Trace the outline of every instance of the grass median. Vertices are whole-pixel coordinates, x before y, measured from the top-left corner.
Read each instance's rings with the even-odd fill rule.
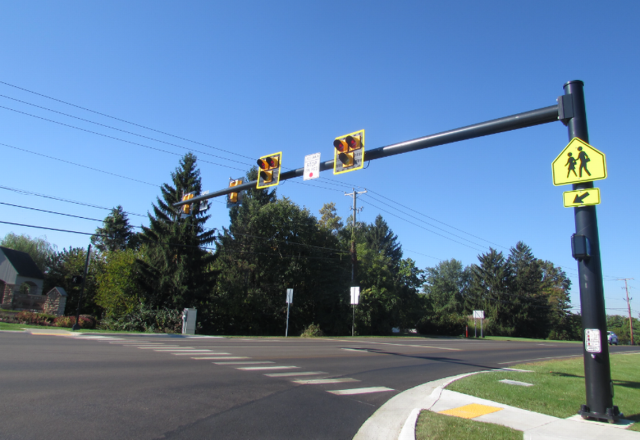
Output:
[[[511,368],[527,370],[532,372],[516,372],[500,371],[478,374],[461,379],[449,385],[447,389],[520,408],[560,418],[567,418],[577,414],[581,404],[585,404],[585,386],[583,358],[566,359],[516,365]],[[636,352],[628,354],[610,354],[611,373],[614,384],[614,402],[624,414],[624,418],[636,422],[627,429],[640,432],[640,354]],[[481,425],[490,425],[485,423],[465,420],[465,428],[460,428],[461,424],[460,419],[450,416],[444,416],[423,411],[420,416],[416,430],[416,439],[452,439],[461,438],[458,433],[460,429],[490,429]],[[490,434],[482,433],[480,438],[510,438],[500,430],[493,430]],[[512,380],[534,384],[528,387],[510,385],[499,382],[504,379]]]

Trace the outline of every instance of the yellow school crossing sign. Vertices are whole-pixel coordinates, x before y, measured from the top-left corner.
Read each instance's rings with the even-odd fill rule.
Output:
[[[578,138],[573,138],[560,154],[552,163],[553,184],[557,186],[591,181],[605,179],[607,176],[605,154]]]

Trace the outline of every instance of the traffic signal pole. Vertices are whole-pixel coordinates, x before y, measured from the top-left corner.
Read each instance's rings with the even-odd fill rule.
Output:
[[[620,414],[617,407],[613,405],[613,383],[611,379],[607,334],[603,281],[601,265],[599,237],[597,223],[596,206],[574,207],[576,235],[585,236],[589,245],[589,257],[578,259],[579,284],[583,333],[583,353],[587,404],[581,406],[579,413],[582,417],[609,421],[613,423],[618,420]],[[589,140],[584,95],[584,85],[582,81],[570,81],[564,85],[565,96],[561,97],[562,113],[567,116],[563,121],[567,124],[569,140],[576,137],[589,144]],[[594,187],[593,181],[573,184],[573,190],[583,190]],[[598,342],[593,338],[600,337]]]
[[[572,252],[578,261],[582,322],[584,333],[583,350],[587,404],[581,406],[579,413],[582,417],[615,422],[622,416],[613,402],[613,386],[611,378],[606,328],[606,317],[600,256],[600,249],[595,205],[574,207],[576,232],[572,238],[572,245],[583,246],[582,251]],[[581,81],[570,81],[564,85],[564,93],[555,105],[459,128],[366,151],[364,160],[370,161],[418,150],[494,134],[560,121],[568,126],[569,139],[576,137],[587,143],[589,142],[583,89],[584,85]],[[186,203],[193,203],[227,194],[256,188],[256,180],[196,197],[186,202],[178,202],[172,206],[178,207]],[[280,181],[303,176],[304,167],[280,173]],[[583,182],[573,185],[573,189],[582,191],[593,188],[593,182]],[[334,159],[320,163],[320,171],[334,169]]]

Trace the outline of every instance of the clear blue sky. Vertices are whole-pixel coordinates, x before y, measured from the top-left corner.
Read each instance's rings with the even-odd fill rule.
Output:
[[[302,168],[305,155],[321,151],[323,161],[333,158],[332,140],[340,135],[365,128],[367,150],[554,104],[567,80],[584,80],[591,144],[606,154],[609,177],[596,183],[602,193],[602,204],[597,207],[608,313],[626,314],[622,278],[633,278],[631,296],[640,297],[640,287],[637,182],[640,160],[635,129],[639,113],[638,60],[640,2],[537,1],[533,2],[301,1],[113,1],[26,1],[4,3],[0,10],[0,158],[0,220],[91,233],[101,223],[8,206],[12,204],[103,220],[109,209],[122,204],[133,225],[147,224],[146,214],[183,154],[192,148],[199,157],[204,189],[217,190],[227,187],[229,177],[239,177],[260,156],[282,150],[284,168]],[[329,170],[307,184],[300,179],[283,182],[277,192],[317,214],[324,203],[335,202],[343,219],[349,216],[351,188],[370,191],[357,201],[364,209],[358,218],[370,222],[381,213],[402,242],[404,254],[423,268],[454,257],[469,266],[491,246],[505,252],[520,239],[532,248],[536,256],[564,267],[575,284],[578,268],[571,256],[570,237],[575,231],[573,210],[562,207],[562,193],[571,187],[553,187],[550,164],[568,143],[568,130],[559,122],[372,161],[366,169],[335,177]],[[61,248],[89,245],[89,236],[0,224],[0,237],[11,232],[43,237]],[[228,226],[228,212],[221,200],[212,202],[210,227]],[[76,204],[14,191],[14,189],[82,203]],[[573,306],[579,307],[579,293],[572,289]],[[637,297],[631,304],[636,318],[640,308]]]

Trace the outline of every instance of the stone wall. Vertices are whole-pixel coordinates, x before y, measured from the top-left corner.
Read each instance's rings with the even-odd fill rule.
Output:
[[[62,316],[64,313],[67,297],[66,295],[61,295],[59,291],[55,288],[47,293],[47,300],[44,305],[44,312],[50,314],[58,316]]]
[[[55,287],[45,295],[35,295],[21,294],[16,290],[16,286],[7,284],[4,289],[1,308],[11,310],[23,310],[50,314],[60,316],[64,314],[67,298],[66,294],[62,295]]]
[[[1,293],[1,298],[0,308],[7,309],[12,309],[13,293],[15,286],[11,284],[3,284],[4,289]]]

